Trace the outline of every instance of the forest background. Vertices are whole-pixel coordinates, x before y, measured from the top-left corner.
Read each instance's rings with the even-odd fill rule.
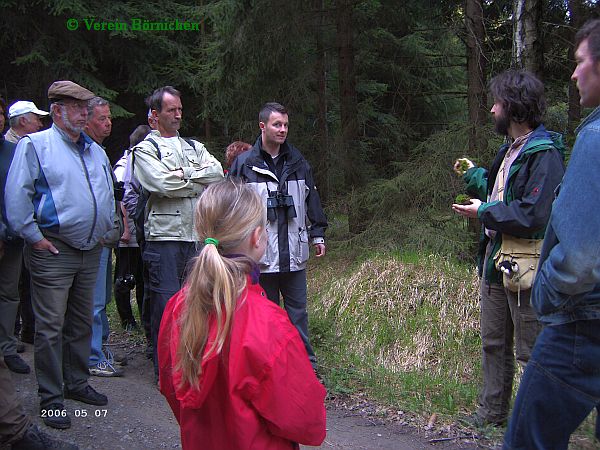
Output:
[[[194,136],[223,161],[225,147],[235,139],[253,143],[258,135],[258,110],[265,101],[279,101],[290,109],[290,139],[311,163],[330,222],[329,257],[311,266],[311,330],[330,389],[341,391],[366,390],[389,404],[425,413],[436,410],[449,416],[474,407],[479,376],[477,281],[474,266],[478,225],[451,214],[450,205],[464,184],[450,169],[455,158],[466,156],[487,167],[503,139],[493,133],[487,84],[492,76],[511,67],[523,67],[537,74],[545,83],[548,105],[546,128],[564,133],[567,144],[573,144],[573,131],[583,115],[576,88],[569,78],[574,68],[573,34],[588,19],[600,15],[598,1],[572,0],[291,0],[280,2],[261,0],[134,1],[114,2],[50,0],[24,1],[0,0],[1,95],[8,103],[25,98],[47,109],[46,89],[54,80],[71,79],[111,101],[114,133],[104,142],[114,163],[128,145],[128,133],[147,120],[144,98],[158,87],[169,84],[181,90],[184,109],[183,136]],[[174,21],[198,23],[197,31],[151,31],[109,28],[110,23],[129,23],[135,18],[157,23]]]

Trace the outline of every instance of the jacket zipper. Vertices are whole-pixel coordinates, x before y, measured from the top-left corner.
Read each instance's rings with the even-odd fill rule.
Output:
[[[92,187],[88,169],[85,163],[83,156],[83,151],[85,151],[85,147],[84,150],[78,152],[82,166],[85,172],[86,179],[92,197],[94,213],[93,216],[93,221],[87,241],[88,245],[91,241],[96,224],[97,220],[97,204],[93,189]]]

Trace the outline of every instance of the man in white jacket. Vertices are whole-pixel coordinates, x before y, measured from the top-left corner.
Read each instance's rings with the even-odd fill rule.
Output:
[[[144,220],[145,243],[142,257],[149,274],[148,292],[152,310],[151,326],[154,349],[155,374],[158,375],[156,346],[161,318],[167,302],[182,286],[185,277],[187,264],[196,254],[197,236],[194,227],[194,210],[197,200],[207,185],[223,179],[223,169],[218,160],[208,152],[204,145],[196,141],[180,137],[179,133],[182,117],[182,105],[180,92],[170,85],[155,90],[148,100],[152,116],[157,120],[157,130],[153,130],[142,142],[133,149],[133,161],[134,173],[141,185],[149,194]]]

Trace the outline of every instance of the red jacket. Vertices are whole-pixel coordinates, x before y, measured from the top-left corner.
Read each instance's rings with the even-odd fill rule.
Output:
[[[297,443],[315,446],[322,444],[326,433],[325,390],[314,374],[301,338],[283,310],[267,299],[265,294],[258,284],[251,285],[249,278],[248,286],[240,298],[234,317],[229,340],[220,355],[213,355],[203,362],[199,390],[188,387],[178,388],[182,373],[174,371],[179,337],[179,318],[184,307],[185,287],[168,302],[162,318],[158,342],[160,389],[167,399],[180,425],[183,449],[224,450],[258,449],[262,450],[299,448]],[[216,329],[214,320],[210,325],[208,347],[214,339]]]

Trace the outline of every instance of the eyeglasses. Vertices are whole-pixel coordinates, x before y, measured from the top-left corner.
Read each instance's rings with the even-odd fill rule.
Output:
[[[78,110],[80,111],[87,110],[88,107],[87,102],[80,102],[82,103],[76,102],[72,102],[66,103],[60,102],[56,104],[63,106],[71,108],[73,110]]]

